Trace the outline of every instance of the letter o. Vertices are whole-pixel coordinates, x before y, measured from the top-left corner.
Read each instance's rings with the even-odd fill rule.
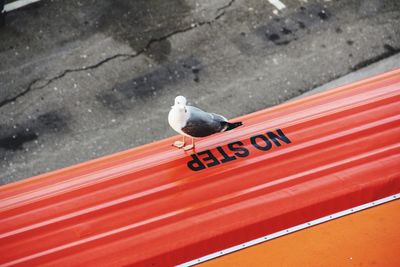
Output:
[[[250,140],[252,145],[259,150],[266,151],[272,148],[272,144],[268,138],[266,136],[262,135],[257,135],[250,138]],[[257,139],[259,139],[265,144],[259,144],[257,141]]]

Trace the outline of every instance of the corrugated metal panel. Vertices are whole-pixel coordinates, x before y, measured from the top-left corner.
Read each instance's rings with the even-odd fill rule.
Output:
[[[381,205],[331,221],[273,240],[203,263],[200,267],[209,267],[232,266],[238,267],[261,266],[275,267],[280,266],[297,266],[314,267],[329,266],[333,267],[340,266],[400,266],[399,250],[400,246],[400,199]]]
[[[242,117],[245,126],[233,131],[212,136],[198,141],[196,152],[185,152],[170,145],[175,138],[171,138],[89,162],[6,186],[0,187],[0,263],[5,266],[19,264],[28,266],[39,265],[114,265],[167,266],[181,263],[330,214],[395,194],[400,191],[400,69],[374,78],[352,84],[332,91],[268,109]]]
[[[348,229],[349,225],[340,221],[348,221],[347,217],[365,218],[363,219],[357,219],[359,229],[368,224],[374,223],[379,225],[381,229],[377,229],[373,231],[357,233],[357,235],[365,235],[366,244],[357,244],[361,250],[367,250],[377,245],[375,244],[368,244],[368,238],[373,238],[377,230],[381,234],[385,234],[385,239],[389,239],[393,242],[384,248],[389,253],[377,253],[382,256],[393,253],[392,249],[398,250],[400,238],[397,228],[393,228],[393,220],[397,219],[391,212],[385,214],[385,218],[380,218],[376,221],[376,212],[372,212],[373,216],[359,216],[359,212],[379,206],[400,199],[400,193],[354,207],[307,222],[270,234],[224,249],[178,265],[180,267],[186,267],[196,265],[205,262],[211,262],[210,265],[226,262],[223,266],[233,266],[229,262],[235,259],[239,259],[235,266],[245,265],[246,262],[258,262],[258,265],[264,266],[267,261],[269,266],[282,266],[282,260],[269,261],[273,255],[263,255],[271,253],[269,241],[289,235],[303,236],[308,234],[296,233],[302,230],[311,231],[314,236],[312,242],[316,243],[314,248],[307,250],[308,256],[324,253],[329,253],[335,255],[348,252],[345,243],[336,250],[346,250],[344,251],[335,251],[333,254],[331,249],[326,250],[326,242],[335,243],[346,242],[350,235],[342,233],[350,231],[356,232],[352,226]],[[319,232],[319,225],[326,223],[331,224],[331,221],[339,221],[339,225],[345,229],[335,230],[327,236],[322,235],[316,239],[317,234],[313,231]],[[305,243],[293,241],[286,244],[287,249],[295,251],[302,251]],[[322,257],[318,257],[319,266],[332,266],[329,260]],[[285,255],[285,260],[295,262],[297,254],[293,252],[289,255]],[[285,266],[302,266],[300,258],[298,264],[284,265]],[[278,242],[284,246],[284,241]],[[247,264],[247,266],[254,266],[254,264]],[[326,225],[321,228],[327,229]],[[390,208],[393,211],[397,208]],[[328,239],[335,239],[332,242]],[[279,249],[283,252],[286,249]],[[254,252],[259,256],[254,256]],[[282,257],[282,252],[280,257],[276,256],[278,258]],[[222,257],[222,260],[216,259]],[[286,237],[282,239],[288,240]],[[374,237],[379,239],[379,236]],[[268,252],[263,249],[268,249]],[[359,239],[363,237],[358,236]]]

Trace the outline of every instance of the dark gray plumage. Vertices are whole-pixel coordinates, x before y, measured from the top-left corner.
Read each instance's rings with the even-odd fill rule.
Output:
[[[186,106],[187,110],[190,115],[185,125],[182,129],[183,132],[191,136],[196,137],[204,137],[216,133],[221,132],[235,128],[243,124],[241,123],[229,123],[226,118],[218,114],[205,112],[198,108],[191,106]]]

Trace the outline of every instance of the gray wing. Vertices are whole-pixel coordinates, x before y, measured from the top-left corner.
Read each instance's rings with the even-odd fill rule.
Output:
[[[214,120],[222,122],[227,122],[227,119],[221,115],[214,113],[208,113],[211,114],[213,116]]]
[[[186,124],[182,129],[183,132],[191,136],[196,137],[204,137],[216,133],[223,131],[226,127],[226,119],[222,116],[217,114],[205,112],[198,108],[190,106],[187,106],[188,111],[190,112],[190,116]]]

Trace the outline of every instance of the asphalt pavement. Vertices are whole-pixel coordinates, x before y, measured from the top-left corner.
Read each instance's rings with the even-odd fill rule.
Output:
[[[126,149],[174,135],[167,122],[167,115],[176,95],[184,95],[195,106],[232,118],[282,103],[341,77],[389,58],[395,58],[400,50],[400,2],[396,0],[351,0],[345,1],[323,0],[223,0],[205,1],[183,0],[83,0],[77,1],[44,0],[7,14],[6,23],[0,30],[0,185]]]

